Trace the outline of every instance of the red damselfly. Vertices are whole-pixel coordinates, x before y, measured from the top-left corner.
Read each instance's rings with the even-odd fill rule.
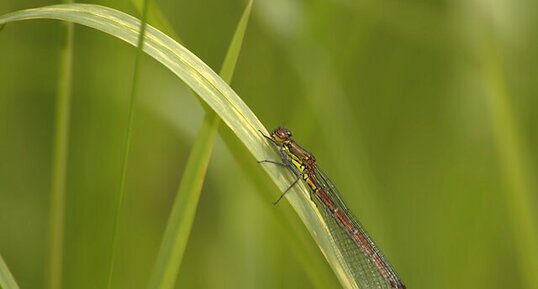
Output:
[[[291,131],[285,128],[279,127],[272,132],[270,136],[264,136],[277,148],[282,162],[266,160],[262,161],[277,164],[286,167],[296,176],[296,180],[292,183],[276,201],[275,204],[301,179],[310,190],[311,200],[315,203],[329,229],[330,234],[341,253],[340,257],[358,284],[360,288],[379,288],[402,289],[406,288],[392,267],[380,251],[364,229],[345,204],[337,190],[323,171],[319,169],[315,157],[293,140]]]

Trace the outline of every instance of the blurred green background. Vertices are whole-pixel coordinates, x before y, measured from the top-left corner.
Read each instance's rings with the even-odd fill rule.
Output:
[[[316,154],[319,164],[338,186],[344,198],[394,266],[408,288],[537,288],[531,272],[538,272],[536,247],[538,136],[538,33],[537,2],[529,0],[414,1],[380,0],[256,0],[232,86],[269,129],[283,124],[293,130],[296,140]],[[254,178],[258,174],[235,157],[247,152],[230,148],[219,138],[215,148],[176,288],[339,288],[339,283],[307,232],[298,221],[281,218],[291,210],[287,202],[272,206],[280,191]],[[39,21],[13,23],[0,31],[0,252],[22,288],[43,288],[48,225],[53,129],[59,65],[59,52],[65,31],[59,21]],[[112,37],[86,27],[76,26],[74,67],[69,146],[63,288],[105,288],[110,258],[114,218],[136,49]],[[156,61],[144,56],[124,206],[119,232],[120,246],[114,288],[142,288],[147,283],[179,181],[192,144],[205,112],[187,87]],[[244,0],[156,1],[186,46],[217,72],[245,5]],[[51,4],[55,1],[0,0],[0,14]],[[133,14],[140,16],[129,1],[91,1]]]

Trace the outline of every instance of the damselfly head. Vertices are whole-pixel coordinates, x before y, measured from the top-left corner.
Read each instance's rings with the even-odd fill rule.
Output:
[[[275,141],[279,142],[283,142],[289,140],[292,136],[292,135],[291,131],[286,128],[282,127],[278,127],[278,128],[274,130],[271,134],[271,136]]]

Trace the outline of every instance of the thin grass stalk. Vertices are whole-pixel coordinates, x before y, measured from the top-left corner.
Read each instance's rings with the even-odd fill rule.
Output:
[[[501,174],[505,187],[503,191],[509,217],[514,235],[515,247],[519,259],[522,279],[525,288],[538,288],[538,279],[536,275],[538,268],[538,227],[537,216],[532,208],[536,201],[529,175],[532,175],[531,168],[524,159],[525,145],[520,133],[510,96],[506,84],[506,78],[502,63],[502,57],[497,43],[491,39],[487,39],[482,54],[485,58],[485,79],[489,97],[488,102],[494,139],[497,149]]]
[[[58,289],[62,288],[63,254],[64,232],[65,222],[65,209],[67,164],[68,156],[70,107],[72,88],[73,60],[74,23],[64,23],[66,33],[63,45],[60,52],[60,65],[58,89],[56,104],[56,112],[55,131],[53,147],[51,185],[51,191],[49,219],[49,235],[47,264],[45,267],[45,287],[49,289]],[[73,1],[65,0],[64,3],[72,3]]]
[[[132,87],[131,88],[131,95],[129,101],[127,129],[124,144],[124,152],[121,170],[121,177],[114,221],[112,233],[112,247],[109,272],[107,280],[107,288],[110,289],[112,287],[112,283],[117,255],[118,247],[118,228],[121,222],[121,216],[125,192],[125,187],[127,175],[127,171],[129,160],[129,154],[131,146],[133,126],[134,126],[135,110],[138,97],[138,93],[140,74],[140,69],[143,53],[143,49],[147,24],[146,20],[149,4],[149,0],[145,0],[143,10],[140,28],[140,33],[138,38],[137,49],[134,66]]]
[[[206,116],[203,121],[197,138],[190,155],[183,175],[181,181],[167,225],[161,246],[149,281],[148,288],[152,288],[169,289],[174,288],[181,263],[196,211],[202,187],[216,134],[216,127],[218,127],[219,119],[215,114],[213,118]]]
[[[536,274],[538,267],[538,225],[533,207],[535,203],[531,181],[529,177],[531,167],[526,164],[524,157],[525,146],[520,134],[517,122],[506,84],[507,80],[502,65],[501,55],[496,44],[487,41],[487,46],[484,50],[486,69],[485,73],[489,105],[494,141],[497,147],[500,169],[505,187],[504,196],[514,235],[515,247],[519,260],[524,288],[538,288],[538,281]]]

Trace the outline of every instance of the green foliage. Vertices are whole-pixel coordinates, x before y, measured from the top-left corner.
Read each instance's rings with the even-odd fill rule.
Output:
[[[3,259],[1,255],[0,256],[0,288],[7,289],[17,289],[19,288],[8,267]]]
[[[149,22],[177,40],[173,29],[192,53],[149,26],[146,52],[159,61],[148,59],[141,64],[140,94],[126,179],[125,198],[118,230],[117,267],[113,288],[140,288],[149,282],[182,175],[192,172],[186,164],[193,143],[213,144],[199,133],[206,112],[192,95],[191,86],[227,124],[219,132],[206,177],[193,176],[192,180],[205,183],[194,215],[182,220],[192,224],[175,288],[334,288],[338,283],[303,224],[296,221],[303,218],[330,260],[332,254],[324,233],[303,190],[291,191],[288,196],[300,219],[285,201],[274,207],[270,203],[280,194],[255,161],[277,157],[257,131],[264,128],[257,119],[270,126],[285,125],[294,130],[295,138],[312,151],[409,288],[536,288],[534,273],[538,270],[535,166],[538,162],[536,139],[536,50],[535,5],[529,0],[501,3],[469,1],[428,3],[388,1],[256,1],[235,72],[233,90],[207,66],[219,68],[246,1],[160,1],[149,7]],[[22,288],[43,288],[47,246],[53,142],[57,84],[61,78],[58,56],[63,45],[64,24],[42,20],[2,25],[0,38],[0,252]],[[65,226],[63,288],[104,288],[111,256],[113,225],[126,129],[127,109],[136,49],[90,28],[75,26],[71,112],[67,152]],[[16,17],[50,17],[89,25],[136,45],[139,22],[118,12],[93,6],[77,5],[25,12]],[[290,183],[290,176],[278,168],[264,165],[281,190]],[[33,6],[26,1],[2,1],[0,15]],[[123,1],[107,1],[107,5],[134,15],[135,10]],[[189,85],[179,84],[176,75]]]
[[[148,288],[174,288],[185,249],[190,233],[206,172],[220,122],[220,118],[212,111],[207,110],[200,130],[186,165],[185,172],[182,178],[167,225],[156,263],[153,269]],[[252,6],[252,1],[250,1],[244,11],[225,58],[220,75],[226,82],[230,83],[241,48]]]

